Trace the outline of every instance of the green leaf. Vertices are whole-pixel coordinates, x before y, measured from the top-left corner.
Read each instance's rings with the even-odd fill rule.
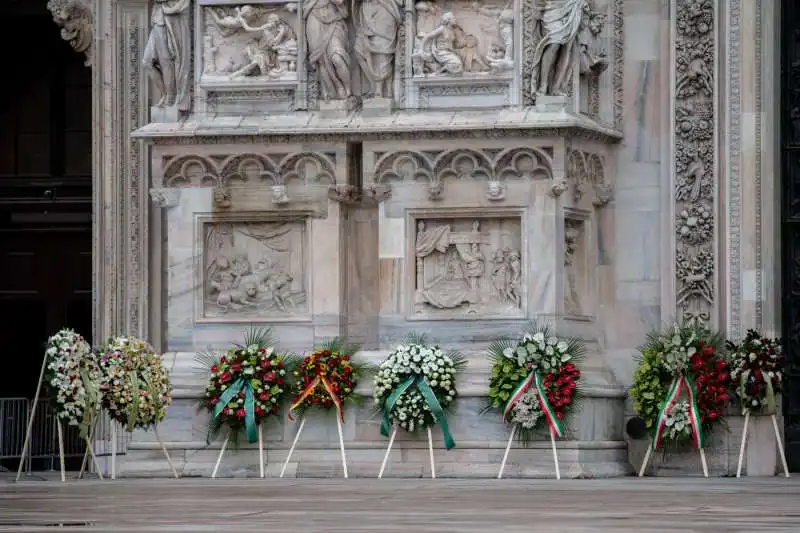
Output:
[[[501,391],[498,396],[503,401],[509,400],[508,399],[510,395],[507,391]]]
[[[508,383],[504,383],[501,388],[506,390],[510,390],[514,388],[514,387],[512,384]]]

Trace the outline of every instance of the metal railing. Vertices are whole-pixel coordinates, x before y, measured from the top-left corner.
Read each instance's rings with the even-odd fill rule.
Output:
[[[29,447],[23,459],[22,455],[26,432],[34,401],[24,398],[0,398],[0,460],[11,460],[16,459],[25,461],[25,470],[30,472],[34,459],[39,464],[49,464],[49,470],[58,468],[59,450],[56,414],[48,399],[40,399],[34,415]],[[113,446],[111,441],[112,437],[111,422],[104,412],[94,429],[92,440],[94,453],[98,457],[111,455]],[[83,457],[86,451],[85,441],[80,438],[79,428],[62,423],[64,434],[64,458]],[[123,431],[117,431],[116,454],[125,455],[130,435]]]

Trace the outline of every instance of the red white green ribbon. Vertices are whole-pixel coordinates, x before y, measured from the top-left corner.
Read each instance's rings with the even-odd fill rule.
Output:
[[[289,411],[289,419],[294,421],[293,411],[299,407],[314,391],[320,384],[323,385],[326,391],[332,400],[337,410],[338,415],[341,422],[344,423],[342,401],[335,393],[329,381],[326,376],[319,375],[297,396],[290,406]]]
[[[701,419],[697,402],[697,390],[694,382],[692,378],[682,374],[673,379],[657,419],[656,431],[653,438],[653,448],[657,449],[662,443],[668,417],[673,411],[682,392],[685,388],[688,396],[689,412],[689,418],[692,429],[693,442],[698,450],[704,448],[704,435],[702,430]]]
[[[533,370],[526,378],[521,381],[513,391],[509,399],[506,404],[503,414],[503,420],[507,422],[510,414],[514,407],[521,399],[528,389],[533,385],[541,407],[548,425],[554,434],[558,437],[563,437],[565,433],[562,424],[558,419],[554,409],[547,398],[547,394],[543,385],[541,377],[537,370]]]

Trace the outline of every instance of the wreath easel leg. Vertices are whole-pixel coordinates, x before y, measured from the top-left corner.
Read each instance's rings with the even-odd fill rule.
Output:
[[[652,444],[649,444],[644,458],[637,477],[643,477],[653,449]]]
[[[25,458],[27,454],[30,444],[30,440],[34,419],[38,404],[44,376],[47,364],[47,357],[44,357],[42,364],[35,394],[29,417],[22,451],[20,456],[20,460],[15,481],[20,481],[25,462]]]
[[[171,459],[171,457],[164,443],[161,439],[159,435],[158,431],[156,427],[154,427],[154,434],[159,444],[173,474],[175,479],[179,479],[179,475]]]
[[[780,454],[785,477],[788,478],[790,477],[788,466],[781,436],[778,426],[776,415],[772,413],[771,418],[775,434],[777,444]]]
[[[348,473],[346,457],[344,442],[343,437],[343,432],[341,419],[337,415],[337,425],[340,447],[344,478],[347,479],[348,477]]]
[[[88,444],[83,457],[82,463],[78,475],[78,479],[82,479],[82,478],[87,466],[89,457],[89,449]],[[93,438],[96,426],[97,420],[94,416],[89,428],[87,442],[91,442]]]
[[[66,480],[65,475],[65,465],[64,446],[63,429],[62,424],[60,418],[56,417],[56,426],[59,448],[59,457],[61,480],[63,484]]]
[[[264,462],[263,441],[263,428],[262,424],[258,424],[258,445],[259,455],[260,475],[261,479],[265,477],[265,466]]]
[[[551,426],[550,431],[550,437],[555,468],[557,481],[561,479],[561,477],[557,449],[555,437],[555,432]]]
[[[498,474],[497,479],[502,479],[507,460],[517,428],[517,424],[513,424],[512,428],[504,454],[501,463],[500,469]]]
[[[743,430],[738,460],[737,471],[736,477],[741,479],[741,474],[747,435],[748,427],[749,423],[750,413],[749,408],[745,413],[745,417]]]
[[[231,436],[229,432],[228,434],[223,442],[222,446],[213,470],[211,475],[212,479],[216,477],[224,454],[229,443]]]
[[[111,466],[111,479],[114,480],[116,479],[116,466],[117,444],[117,423],[112,420],[111,429],[112,429],[111,436],[112,443]]]
[[[303,429],[304,425],[306,421],[305,417],[303,417],[292,444],[288,453],[286,459],[284,463],[279,477],[284,477],[285,472],[294,451]]]
[[[381,479],[387,465],[390,454],[397,432],[397,427],[393,426],[386,452],[378,475],[378,479]]]
[[[427,433],[429,448],[429,452],[431,471],[431,478],[434,479],[436,478],[436,474],[435,467],[433,446],[432,435],[432,431],[429,425],[427,428]]]
[[[704,475],[705,479],[709,477],[708,465],[707,464],[704,448],[699,448],[700,457]]]

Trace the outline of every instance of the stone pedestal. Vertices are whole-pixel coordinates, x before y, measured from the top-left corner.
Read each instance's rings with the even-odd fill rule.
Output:
[[[323,118],[333,119],[346,117],[356,108],[356,102],[354,98],[350,98],[345,100],[319,100],[319,109],[320,117]]]
[[[176,106],[151,106],[150,111],[151,123],[177,123],[180,119],[180,113]]]
[[[365,117],[372,117],[387,116],[391,114],[393,106],[393,101],[388,98],[365,98],[362,103],[362,115]]]

